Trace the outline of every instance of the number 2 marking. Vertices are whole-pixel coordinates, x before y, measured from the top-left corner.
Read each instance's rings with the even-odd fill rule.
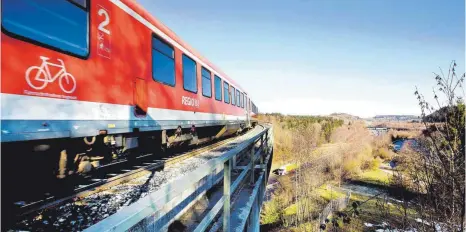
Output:
[[[105,16],[105,20],[99,24],[98,29],[103,32],[109,35],[111,34],[109,30],[105,28],[110,22],[109,14],[103,9],[99,9],[98,14],[100,16],[104,15]]]

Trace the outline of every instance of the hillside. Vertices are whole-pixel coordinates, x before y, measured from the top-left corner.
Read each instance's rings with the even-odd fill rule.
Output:
[[[361,118],[360,117],[345,113],[333,113],[328,116],[331,117],[332,117],[336,119],[340,119],[345,121],[345,123],[348,121],[354,121],[361,120]]]

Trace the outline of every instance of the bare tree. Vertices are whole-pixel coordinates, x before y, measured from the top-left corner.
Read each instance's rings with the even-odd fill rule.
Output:
[[[297,211],[295,225],[298,225],[308,218],[309,214],[310,193],[312,193],[312,189],[316,186],[311,176],[306,173],[303,169],[303,165],[308,161],[310,161],[312,151],[316,148],[317,144],[320,134],[320,127],[314,124],[309,127],[305,128],[301,128],[295,131],[293,138],[293,150],[294,158],[293,162],[297,165],[297,169],[294,177],[295,179],[295,189],[296,197],[295,195],[296,209]]]
[[[422,222],[418,224],[418,228],[423,230],[436,231],[435,227],[440,227],[448,231],[465,231],[465,219],[465,116],[464,93],[463,86],[465,75],[457,76],[456,71],[456,64],[453,60],[446,76],[440,68],[440,74],[434,73],[437,86],[433,88],[434,104],[429,103],[416,87],[415,94],[419,102],[422,114],[422,119],[425,129],[422,136],[418,141],[419,145],[416,154],[411,153],[407,176],[411,181],[410,188],[418,193],[416,200],[416,211]]]

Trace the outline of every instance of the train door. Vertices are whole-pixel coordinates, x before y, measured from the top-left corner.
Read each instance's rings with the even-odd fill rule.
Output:
[[[135,78],[134,81],[134,88],[133,103],[135,107],[135,115],[138,117],[144,117],[147,115],[148,109],[148,99],[147,84],[145,79],[139,78]]]

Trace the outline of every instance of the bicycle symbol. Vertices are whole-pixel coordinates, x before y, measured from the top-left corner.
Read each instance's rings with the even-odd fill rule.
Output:
[[[26,74],[26,80],[29,85],[33,88],[39,90],[44,89],[48,83],[53,83],[58,77],[59,81],[59,85],[62,91],[66,93],[73,93],[76,87],[76,81],[74,77],[69,73],[66,70],[63,60],[57,59],[61,64],[57,64],[46,61],[50,59],[49,57],[39,56],[43,63],[39,66],[32,66],[27,69]],[[59,72],[58,72],[52,77],[49,67],[50,66],[61,68]],[[38,73],[32,74],[33,71],[37,71]]]

